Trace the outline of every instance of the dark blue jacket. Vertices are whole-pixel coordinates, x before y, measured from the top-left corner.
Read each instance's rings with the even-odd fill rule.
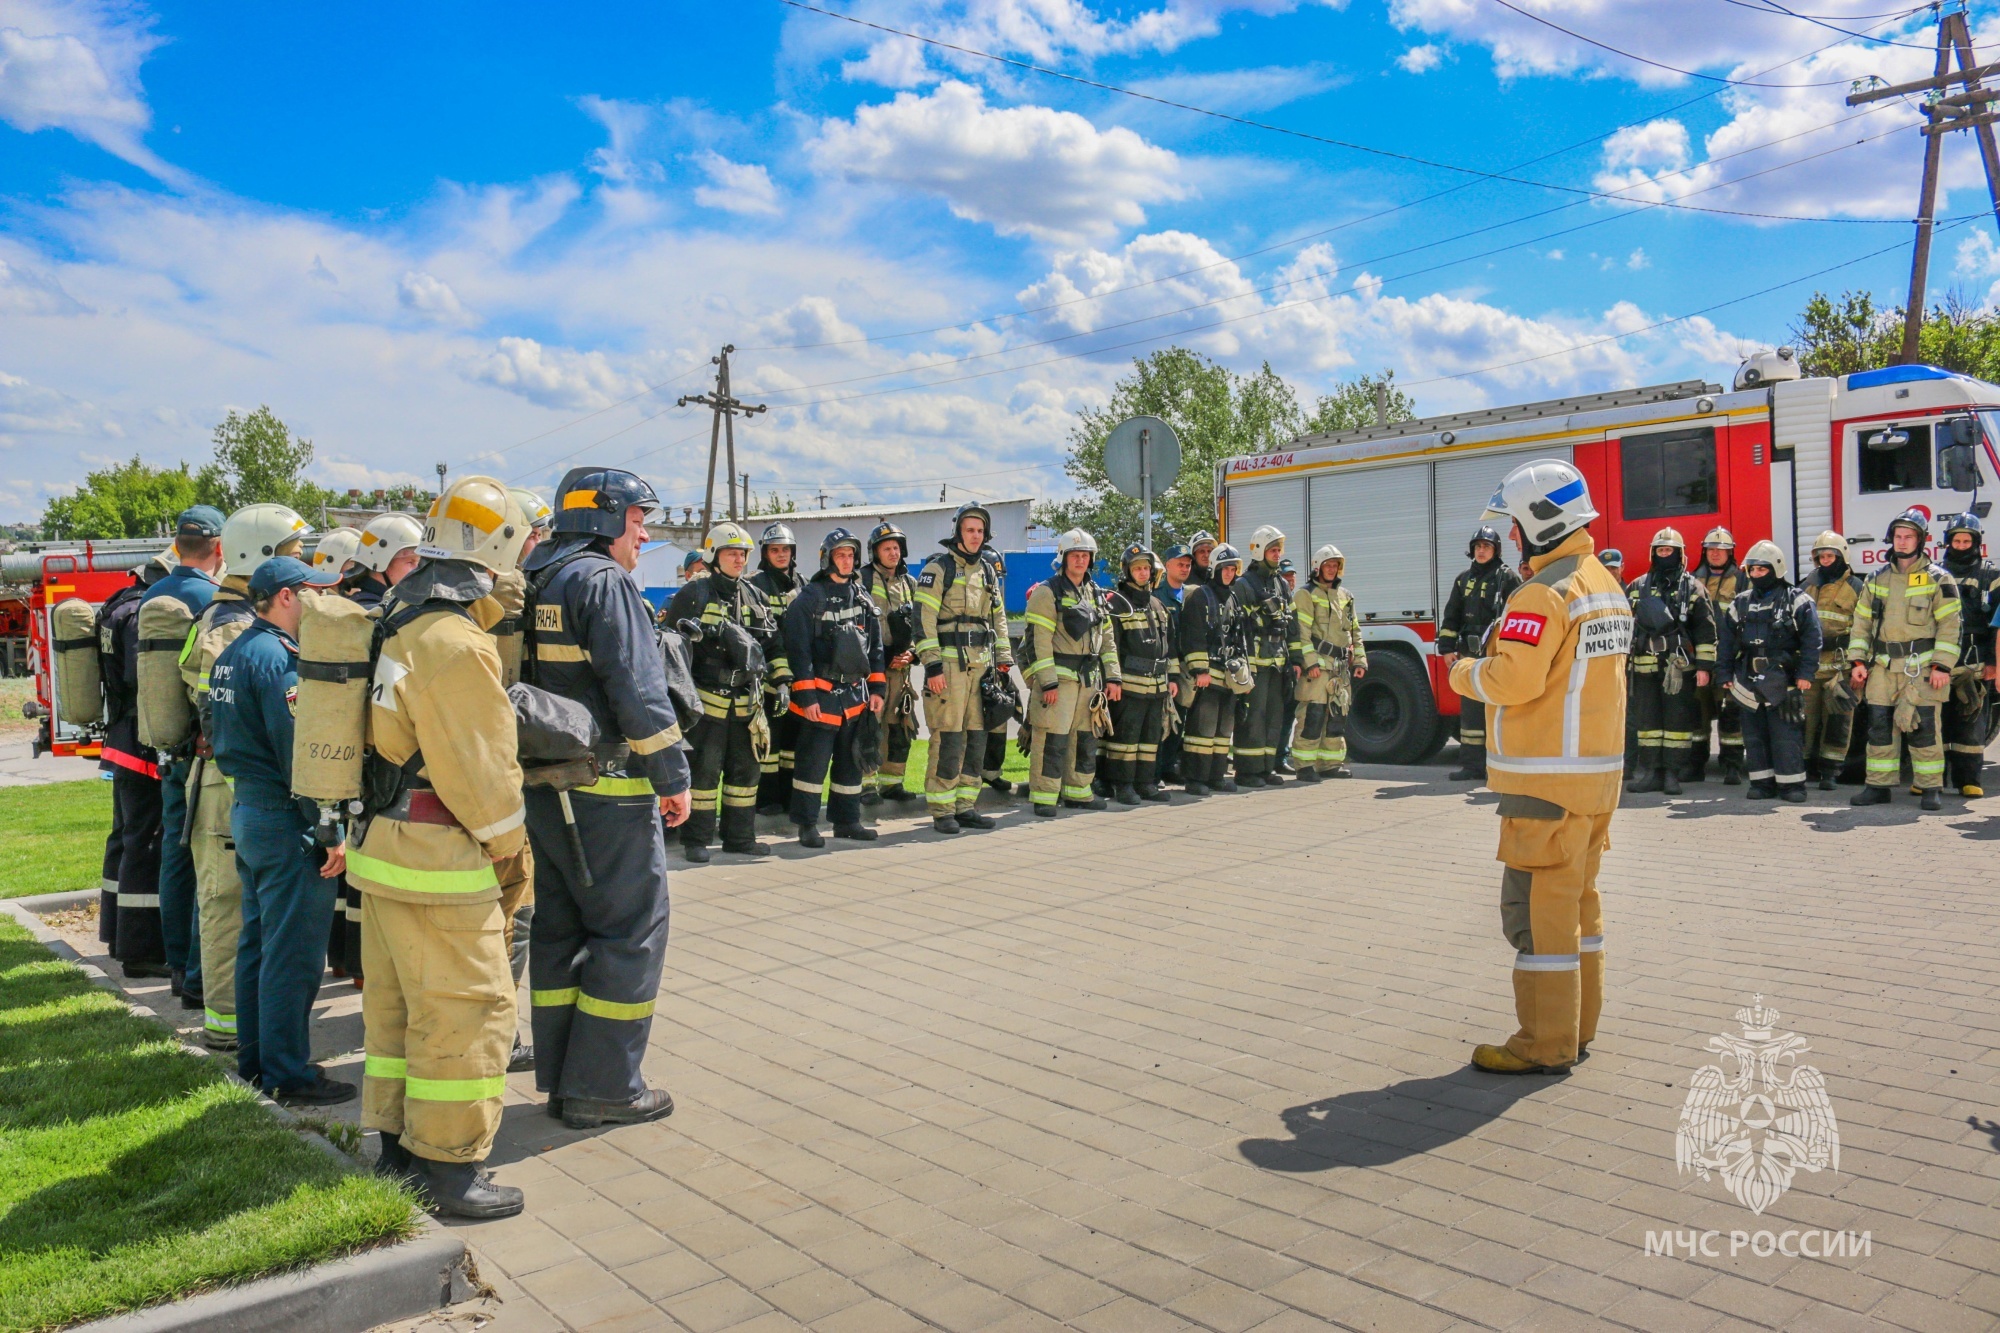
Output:
[[[807,708],[817,703],[825,720],[835,724],[864,712],[871,696],[885,693],[884,655],[878,615],[871,599],[863,592],[859,576],[840,582],[825,571],[815,575],[784,612],[781,623],[786,656],[792,668],[790,711],[803,717]],[[842,636],[850,639],[860,672],[844,674],[839,670],[837,649]]]
[[[1822,634],[1816,607],[1809,593],[1781,579],[1762,594],[1751,585],[1740,591],[1719,618],[1716,685],[1726,685],[1736,679],[1753,688],[1760,680],[1769,681],[1774,691],[1778,683],[1812,678],[1819,662]],[[1766,659],[1764,670],[1755,669],[1756,659]]]
[[[141,601],[141,605],[158,597],[171,596],[180,600],[187,608],[192,616],[197,619],[212,600],[220,585],[206,573],[190,566],[179,566],[148,589]]]
[[[235,801],[262,808],[294,808],[290,785],[299,648],[294,640],[272,623],[260,618],[222,651],[211,671],[210,695],[213,730],[210,741],[218,767],[234,782]]]

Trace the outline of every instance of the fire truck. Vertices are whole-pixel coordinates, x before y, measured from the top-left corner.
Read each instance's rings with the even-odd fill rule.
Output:
[[[69,597],[80,597],[97,607],[132,582],[133,572],[166,544],[165,538],[92,542],[32,544],[0,556],[0,629],[10,660],[25,658],[25,673],[34,676],[35,696],[23,709],[41,725],[32,743],[33,753],[97,757],[101,738],[96,728],[79,728],[62,722],[57,714],[56,654],[52,653],[49,611]]]
[[[2000,387],[1927,365],[1903,365],[1833,377],[1802,377],[1791,348],[1778,348],[1745,360],[1729,390],[1697,380],[1474,411],[1303,437],[1280,451],[1228,459],[1216,468],[1217,514],[1228,540],[1242,550],[1256,527],[1272,523],[1288,535],[1288,552],[1302,569],[1314,548],[1331,541],[1347,557],[1345,580],[1363,616],[1372,669],[1356,687],[1349,740],[1357,757],[1376,762],[1421,763],[1455,733],[1459,701],[1435,652],[1436,623],[1488,501],[1511,468],[1540,457],[1566,460],[1583,472],[1601,516],[1589,526],[1599,550],[1620,548],[1634,573],[1644,570],[1653,533],[1669,524],[1683,532],[1695,562],[1702,537],[1717,525],[1730,529],[1740,555],[1758,540],[1775,539],[1796,579],[1817,535],[1831,529],[1849,538],[1854,568],[1867,574],[1882,560],[1888,520],[1914,505],[1937,519],[1969,510],[1984,519],[1991,505],[1977,494],[2000,477]]]

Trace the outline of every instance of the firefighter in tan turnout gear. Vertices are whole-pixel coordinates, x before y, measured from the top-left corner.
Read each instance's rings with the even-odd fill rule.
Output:
[[[1620,792],[1625,726],[1625,669],[1634,625],[1626,592],[1596,558],[1587,525],[1597,517],[1582,475],[1568,463],[1541,459],[1511,471],[1489,505],[1489,517],[1509,520],[1532,573],[1509,599],[1483,657],[1460,659],[1450,670],[1453,689],[1490,707],[1488,785],[1500,795],[1503,932],[1517,951],[1513,975],[1519,1030],[1502,1045],[1477,1045],[1472,1063],[1496,1073],[1557,1073],[1573,1065],[1594,1035],[1603,996],[1602,913],[1596,878]]]
[[[1089,576],[1096,557],[1096,539],[1080,529],[1072,529],[1057,539],[1061,571],[1034,587],[1025,609],[1030,662],[1024,673],[1031,689],[1029,722],[1034,730],[1030,759],[1030,797],[1036,816],[1055,817],[1059,802],[1076,808],[1103,809],[1108,803],[1092,790],[1097,758],[1096,701],[1099,694],[1115,704],[1123,693],[1112,619],[1103,593]]]
[[[1806,693],[1804,744],[1808,768],[1816,768],[1820,790],[1834,791],[1850,749],[1859,696],[1849,687],[1846,651],[1854,610],[1865,581],[1848,563],[1849,545],[1842,534],[1829,530],[1818,535],[1811,552],[1815,568],[1801,585],[1815,603],[1822,631],[1822,646],[1811,689]]]
[[[944,549],[926,563],[914,596],[919,609],[919,633],[915,651],[924,668],[925,719],[930,735],[924,794],[935,831],[944,834],[993,828],[993,819],[976,811],[987,737],[980,685],[988,669],[1009,670],[1013,664],[1005,611],[996,576],[982,555],[990,527],[990,514],[982,505],[966,503],[955,514],[953,536],[941,543]]]
[[[1847,648],[1853,688],[1862,693],[1867,709],[1867,784],[1850,802],[1858,807],[1889,802],[1900,771],[1901,743],[1907,736],[1914,786],[1922,791],[1921,809],[1938,810],[1945,763],[1940,714],[1959,658],[1962,610],[1957,583],[1943,566],[1930,561],[1924,550],[1929,537],[1928,515],[1913,507],[1890,522],[1888,559],[1865,583],[1856,605]]]
[[[1352,682],[1365,676],[1368,662],[1353,594],[1341,586],[1346,559],[1337,547],[1327,543],[1316,550],[1307,584],[1295,592],[1293,604],[1303,658],[1294,694],[1299,707],[1298,733],[1291,752],[1301,782],[1348,777],[1346,728],[1352,700]]]
[[[515,996],[496,864],[514,858],[526,839],[515,721],[491,629],[503,612],[492,596],[495,576],[515,570],[530,525],[502,483],[476,475],[456,481],[430,507],[415,567],[385,601],[367,719],[371,764],[397,775],[402,790],[374,813],[348,864],[348,879],[361,891],[365,1041],[363,1126],[382,1132],[380,1171],[406,1180],[447,1213],[474,1218],[513,1215],[524,1206],[521,1190],[495,1185],[481,1168],[499,1125],[506,1070],[516,1030]]]

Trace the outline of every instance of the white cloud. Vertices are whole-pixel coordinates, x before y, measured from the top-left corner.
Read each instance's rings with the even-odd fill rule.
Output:
[[[101,433],[103,424],[95,407],[52,388],[33,383],[22,377],[0,371],[0,446],[13,446],[21,435],[77,435]]]
[[[735,162],[711,150],[704,150],[693,155],[693,159],[709,178],[710,184],[698,186],[694,192],[695,201],[703,206],[746,215],[774,215],[780,212],[776,189],[764,165]]]
[[[448,284],[428,273],[411,271],[404,273],[398,284],[398,297],[403,306],[416,312],[443,319],[456,320],[465,313],[457,295]]]
[[[1422,74],[1438,68],[1443,62],[1445,52],[1439,45],[1426,43],[1411,48],[1402,53],[1395,61],[1396,65],[1407,73]]]
[[[900,186],[942,196],[957,217],[991,224],[999,233],[1062,242],[1099,236],[1144,222],[1143,204],[1183,196],[1176,155],[1119,126],[1102,131],[1081,115],[1040,106],[989,108],[980,90],[953,80],[927,95],[900,92],[892,102],[862,106],[851,121],[826,119],[807,149],[819,171],[851,180]]]
[[[1685,125],[1673,119],[1659,119],[1619,130],[1605,140],[1602,151],[1606,167],[1683,167],[1689,159],[1689,136]]]
[[[1301,66],[1280,65],[1173,74],[1132,81],[1127,85],[1146,94],[1214,109],[1238,113],[1262,111],[1325,92],[1347,82],[1346,77],[1328,64],[1315,63]]]
[[[138,77],[141,64],[157,43],[148,17],[113,0],[11,0],[0,12],[0,120],[27,134],[50,128],[65,130],[172,184],[187,184],[186,175],[162,161],[142,143],[151,118]]]
[[[545,347],[532,338],[503,337],[488,355],[467,361],[461,369],[467,378],[505,389],[543,406],[567,409],[591,409],[603,407],[638,388],[615,369],[601,351],[579,352],[571,348]]]

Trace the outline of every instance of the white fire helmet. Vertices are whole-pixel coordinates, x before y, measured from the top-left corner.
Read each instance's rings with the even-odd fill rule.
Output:
[[[222,541],[228,574],[248,577],[266,560],[280,554],[294,554],[312,530],[295,511],[284,505],[266,502],[247,506],[230,515],[223,524]]]
[[[1344,566],[1345,558],[1339,548],[1330,542],[1318,548],[1313,555],[1312,568],[1315,573],[1328,561],[1340,561]]]
[[[1270,548],[1276,546],[1281,552],[1286,539],[1284,533],[1273,525],[1266,524],[1260,526],[1252,533],[1248,543],[1248,556],[1252,563],[1270,558]]]
[[[1843,534],[1833,530],[1828,530],[1819,534],[1810,551],[1816,556],[1820,551],[1834,551],[1845,559],[1850,555],[1849,544]]]
[[[1683,536],[1675,527],[1664,527],[1654,534],[1649,549],[1667,546],[1677,549],[1685,553],[1686,547]]]
[[[1769,540],[1763,540],[1754,544],[1743,558],[1741,564],[1746,568],[1752,564],[1765,564],[1770,566],[1780,580],[1787,578],[1787,564],[1783,553],[1777,544]]]
[[[384,574],[400,552],[417,547],[425,541],[425,529],[413,516],[402,513],[385,513],[374,518],[361,530],[358,550],[352,558],[374,573]]]
[[[510,487],[509,492],[520,511],[527,519],[531,528],[544,531],[550,527],[553,517],[553,511],[548,503],[533,491],[524,488]]]
[[[361,537],[360,530],[348,527],[334,527],[320,538],[314,551],[311,563],[314,570],[325,570],[338,575],[347,562],[355,559]]]
[[[418,551],[423,558],[465,560],[499,574],[516,569],[531,526],[503,483],[486,476],[468,476],[455,481],[430,505]]]
[[[1583,477],[1570,463],[1545,458],[1524,464],[1507,474],[1485,510],[1486,518],[1506,519],[1518,524],[1530,548],[1537,550],[1548,550],[1598,517]]]
[[[1702,544],[1704,548],[1720,547],[1733,550],[1737,544],[1736,540],[1727,528],[1722,526],[1716,526],[1704,538]]]
[[[1095,555],[1098,550],[1097,542],[1091,534],[1080,528],[1073,528],[1059,536],[1057,543],[1057,552],[1059,557],[1066,556],[1070,551],[1083,550]]]
[[[748,555],[752,548],[752,541],[749,533],[742,527],[732,522],[723,522],[714,525],[709,531],[706,543],[706,556],[711,564],[715,555],[726,549],[740,549]]]

